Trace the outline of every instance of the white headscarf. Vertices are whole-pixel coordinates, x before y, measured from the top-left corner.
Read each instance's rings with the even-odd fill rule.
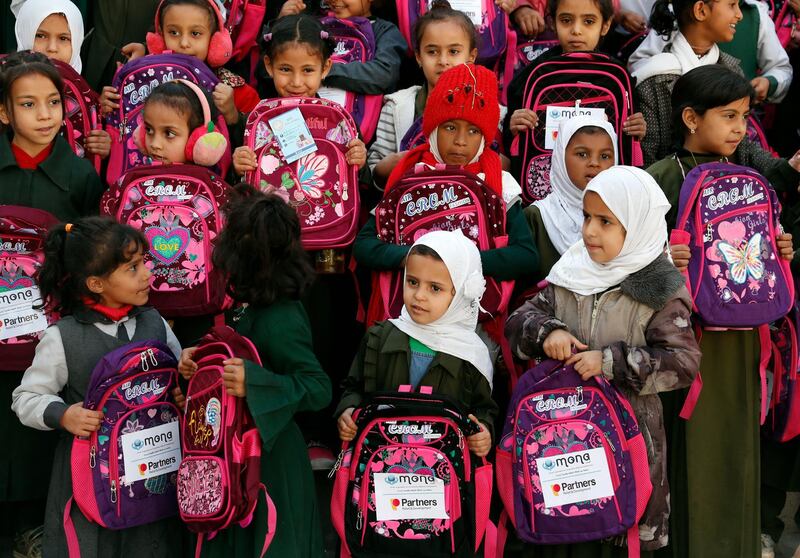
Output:
[[[611,138],[614,151],[614,164],[618,161],[617,144],[617,136],[612,125],[608,121],[587,117],[576,117],[561,122],[553,151],[552,150],[550,177],[551,193],[543,199],[533,203],[538,207],[549,238],[560,255],[580,239],[583,220],[582,205],[583,192],[570,180],[566,167],[565,154],[570,140],[581,127],[592,126],[602,128]]]
[[[701,66],[718,63],[721,49],[715,43],[706,54],[698,57],[685,37],[680,31],[675,31],[670,42],[670,50],[656,54],[647,59],[637,63],[632,72],[632,76],[640,83],[652,76],[660,74],[671,74],[681,76],[693,69]]]
[[[18,50],[28,50],[33,48],[36,32],[43,21],[52,14],[62,14],[66,17],[71,34],[72,54],[70,65],[76,72],[80,73],[82,69],[82,64],[80,56],[81,47],[84,39],[84,28],[82,16],[77,6],[68,0],[26,0],[19,9],[15,26],[15,31]]]
[[[614,166],[602,172],[589,182],[585,190],[597,193],[626,230],[626,236],[620,254],[606,264],[595,263],[590,257],[582,238],[567,250],[552,268],[547,278],[550,283],[561,286],[580,295],[593,295],[618,285],[630,275],[644,268],[664,252],[667,241],[667,230],[665,216],[671,205],[654,179],[646,172],[638,168],[626,166]]]
[[[420,237],[413,246],[424,245],[436,251],[449,271],[456,293],[447,310],[440,318],[429,324],[423,325],[414,322],[404,305],[399,318],[390,320],[398,329],[435,351],[449,354],[474,365],[487,380],[491,387],[493,379],[493,367],[487,346],[476,333],[479,309],[479,302],[485,290],[485,282],[478,248],[458,230],[456,231],[437,231],[428,233]]]

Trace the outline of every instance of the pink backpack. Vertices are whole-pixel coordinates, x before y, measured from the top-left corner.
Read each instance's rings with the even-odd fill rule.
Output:
[[[58,219],[46,211],[27,207],[8,205],[0,205],[0,303],[15,304],[15,300],[35,300],[39,298],[35,280],[38,270],[44,259],[44,244],[48,230],[58,223]],[[24,328],[20,334],[9,336],[9,324],[5,323],[0,331],[0,356],[4,370],[25,370],[32,362],[36,346],[44,330],[24,333]],[[48,314],[47,319],[48,325],[54,323],[56,317]]]
[[[101,162],[99,155],[88,155],[85,150],[85,141],[90,131],[100,129],[99,114],[99,96],[91,88],[82,76],[75,71],[70,65],[51,58],[51,60],[61,75],[64,85],[64,121],[62,129],[62,134],[78,157],[89,159],[99,174]]]
[[[400,393],[377,393],[352,413],[359,430],[353,441],[344,443],[338,460],[331,472],[335,477],[331,506],[331,521],[341,541],[341,557],[375,558],[393,556],[474,557],[485,537],[484,556],[494,557],[494,527],[489,520],[492,486],[492,465],[485,460],[471,455],[464,438],[477,432],[477,427],[460,407],[446,398],[432,395],[430,386],[423,386],[418,393],[411,393],[411,386],[400,386]]]
[[[232,53],[232,60],[241,61],[257,47],[258,35],[263,24],[266,11],[266,0],[224,0],[223,5],[227,9],[226,26],[231,36],[233,46]]]
[[[784,0],[782,7],[778,12],[773,14],[777,36],[782,46],[786,48],[789,44],[796,33],[795,29],[796,17],[788,0]]]
[[[358,168],[354,165],[348,165],[345,158],[348,143],[359,136],[352,117],[340,105],[323,99],[288,97],[261,101],[248,117],[245,133],[245,144],[256,153],[258,162],[257,169],[246,174],[245,179],[256,188],[279,195],[297,212],[301,227],[301,239],[305,250],[315,250],[342,248],[352,243],[357,232],[359,205]],[[286,112],[299,108],[318,149],[292,163],[287,163],[270,125],[270,120]]]
[[[220,209],[225,204],[227,185],[221,178],[206,168],[195,165],[176,164],[139,167],[127,173],[106,191],[101,200],[101,212],[142,231],[150,244],[144,258],[152,273],[150,302],[163,315],[169,317],[189,317],[216,313],[226,308],[229,302],[225,294],[225,279],[220,271],[214,269],[211,258],[212,243],[225,224]]]
[[[190,380],[187,392],[182,437],[184,456],[178,471],[177,497],[180,516],[191,532],[199,533],[195,556],[199,558],[203,540],[213,538],[218,531],[238,525],[245,528],[251,523],[259,496],[263,491],[268,507],[268,530],[260,555],[264,555],[275,533],[276,511],[273,503],[260,479],[262,442],[258,430],[248,409],[246,399],[228,394],[222,382],[223,361],[236,357],[247,359],[260,365],[260,357],[253,343],[227,326],[216,326],[202,339],[192,357],[199,367]]]
[[[507,104],[507,92],[512,80],[521,69],[532,63],[551,48],[560,45],[553,31],[546,31],[535,38],[522,40],[516,31],[509,30],[508,47],[502,59],[502,68],[499,61],[496,70],[501,75],[500,84],[500,100],[502,104]]]
[[[766,436],[779,442],[786,442],[795,438],[800,432],[800,382],[798,378],[798,368],[800,364],[798,357],[798,307],[795,305],[789,314],[770,326],[770,336],[771,354],[768,366],[767,393],[762,394],[768,401],[767,406],[768,412],[761,432]]]

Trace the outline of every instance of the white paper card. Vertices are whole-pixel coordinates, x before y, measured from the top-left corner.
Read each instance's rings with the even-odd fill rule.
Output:
[[[48,327],[47,319],[43,310],[33,308],[41,303],[41,296],[37,286],[7,291],[0,293],[0,341],[10,338],[43,331]]]
[[[179,421],[173,421],[166,424],[122,435],[121,439],[125,474],[125,485],[178,470],[181,460]]]
[[[279,143],[283,156],[287,163],[291,163],[317,150],[317,146],[299,108],[295,108],[269,120],[269,124]]]
[[[427,475],[384,473],[375,473],[373,477],[375,491],[376,517],[378,521],[405,519],[448,519],[445,504],[445,488],[444,481],[435,477]]]
[[[470,19],[475,26],[480,26],[483,22],[482,4],[483,4],[482,0],[453,0],[449,2],[452,9],[465,13]],[[429,0],[428,6],[429,10],[431,5],[433,0]]]
[[[613,496],[614,491],[606,455],[603,447],[589,450],[585,450],[535,459],[541,484],[545,508],[550,508],[558,506]]]
[[[607,120],[603,108],[596,108],[569,106],[559,106],[551,105],[546,107],[545,134],[545,149],[552,150],[555,146],[555,141],[558,134],[559,125],[561,121],[578,116],[584,116],[603,120]]]
[[[346,107],[346,101],[347,91],[341,89],[330,87],[322,87],[317,92],[318,96],[322,98],[336,103],[342,106],[342,107]]]

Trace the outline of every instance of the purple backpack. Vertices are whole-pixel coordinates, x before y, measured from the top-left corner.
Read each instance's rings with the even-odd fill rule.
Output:
[[[688,270],[688,288],[694,302],[694,309],[704,326],[749,328],[769,323],[786,315],[794,302],[794,287],[789,262],[780,257],[775,239],[782,231],[779,222],[781,207],[774,190],[765,178],[750,168],[724,163],[700,164],[687,174],[680,191],[677,223],[672,235],[673,241],[690,245],[691,255]]]
[[[400,144],[400,151],[407,151],[424,144],[428,140],[424,135],[422,128],[422,118],[417,118],[412,124],[403,137]]]
[[[638,556],[639,540],[638,522],[644,512],[652,490],[649,474],[646,446],[630,404],[618,391],[601,376],[585,381],[569,366],[554,360],[546,360],[522,376],[513,391],[496,456],[497,485],[505,509],[516,529],[517,537],[523,541],[536,544],[564,544],[595,540],[627,534],[629,555]]]
[[[121,96],[120,107],[106,118],[106,129],[111,136],[112,142],[106,178],[108,184],[113,184],[125,173],[133,168],[148,163],[146,156],[137,148],[134,138],[134,132],[142,122],[141,110],[152,89],[163,83],[181,79],[195,83],[203,90],[210,93],[219,82],[218,78],[210,68],[193,56],[173,53],[144,56],[127,63],[117,70],[112,83]],[[232,158],[228,152],[213,169],[221,175],[226,175]],[[227,126],[221,114],[214,123],[216,130],[221,132],[228,140]]]
[[[74,437],[71,456],[73,498],[68,501],[64,515],[64,524],[70,557],[80,556],[79,544],[70,515],[73,499],[88,520],[106,529],[120,530],[157,521],[177,514],[176,480],[181,458],[180,434],[181,418],[171,392],[177,380],[177,361],[169,348],[159,341],[143,341],[128,344],[107,354],[95,366],[85,395],[84,408],[91,410],[102,410],[104,417],[99,430],[87,438]]]

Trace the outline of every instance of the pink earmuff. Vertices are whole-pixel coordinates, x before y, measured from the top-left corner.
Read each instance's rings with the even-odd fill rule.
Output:
[[[229,32],[225,25],[225,21],[216,3],[212,0],[207,0],[216,15],[218,29],[213,35],[210,41],[206,62],[210,67],[214,68],[222,66],[229,61],[232,55],[232,40]],[[149,32],[146,36],[146,43],[148,51],[152,54],[162,54],[166,49],[166,44],[163,38],[159,21],[162,7],[164,0],[162,0],[156,11],[155,22],[155,32]]]
[[[175,81],[183,84],[190,88],[197,96],[202,106],[204,124],[192,131],[185,147],[185,155],[188,160],[202,166],[211,167],[218,163],[226,152],[228,145],[227,138],[221,133],[216,131],[211,116],[211,109],[206,95],[198,85],[186,80],[179,79]]]

